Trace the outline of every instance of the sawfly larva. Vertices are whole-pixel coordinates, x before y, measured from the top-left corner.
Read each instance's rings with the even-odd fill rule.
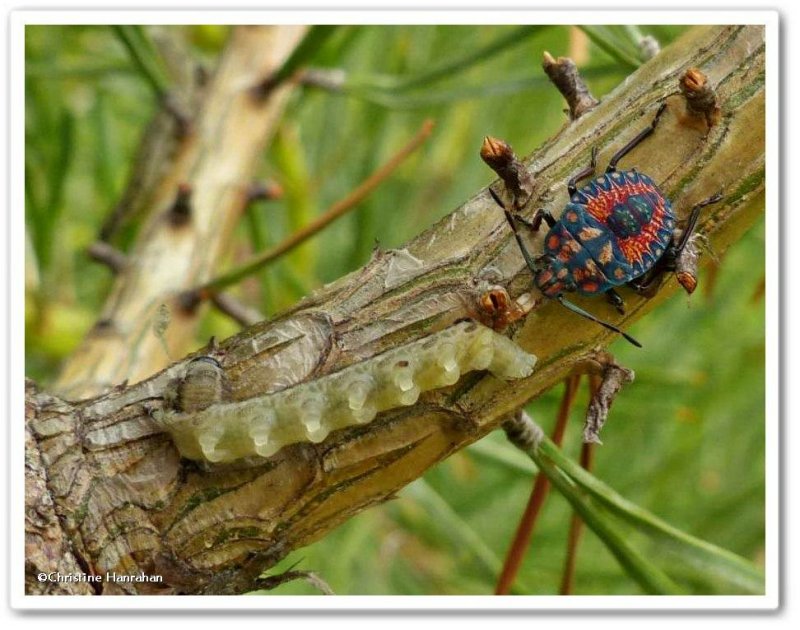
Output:
[[[216,362],[194,360],[187,369],[196,371],[215,389],[204,396],[195,391],[191,399],[192,411],[184,407],[159,414],[157,421],[164,430],[170,433],[181,455],[192,460],[223,463],[250,457],[269,457],[285,446],[299,442],[321,442],[334,430],[370,422],[379,413],[396,407],[414,405],[422,392],[455,384],[464,373],[475,370],[487,370],[500,379],[524,378],[532,373],[536,358],[509,339],[482,325],[472,322],[462,322],[417,341],[375,356],[366,361],[316,379],[280,391],[235,402],[219,400],[222,370]],[[177,399],[186,399],[187,378]],[[195,403],[200,399],[209,405],[201,409]],[[195,375],[195,386],[202,383]]]

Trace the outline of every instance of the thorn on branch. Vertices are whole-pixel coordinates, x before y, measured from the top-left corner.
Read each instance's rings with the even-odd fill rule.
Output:
[[[675,271],[677,279],[680,284],[685,290],[687,294],[692,294],[697,286],[697,278],[699,258],[699,250],[698,243],[703,237],[699,234],[690,236],[681,252],[677,255],[675,263]]]
[[[599,102],[591,93],[585,82],[579,73],[576,65],[572,59],[565,57],[553,58],[551,53],[544,51],[542,66],[547,75],[568,103],[570,119],[574,121],[588,111],[597,106]]]
[[[709,85],[708,78],[704,73],[697,68],[689,68],[683,75],[679,82],[680,89],[686,101],[686,111],[692,118],[704,120],[709,129],[720,121],[721,111],[715,90]]]
[[[514,209],[519,210],[527,203],[533,192],[534,181],[532,177],[525,166],[518,158],[509,144],[502,140],[489,136],[485,136],[480,155],[483,160],[502,180],[513,199]]]
[[[191,203],[192,186],[185,182],[180,184],[174,201],[168,211],[168,217],[172,226],[179,227],[186,225],[190,221],[192,212]]]
[[[246,200],[247,204],[253,203],[259,201],[270,201],[279,199],[283,197],[284,193],[283,187],[276,182],[270,181],[264,181],[262,182],[253,182],[248,188],[246,194]]]
[[[331,588],[320,576],[313,572],[300,570],[290,570],[281,574],[257,579],[253,590],[271,590],[276,588],[282,584],[300,579],[305,581],[310,585],[325,595],[336,595]]]
[[[612,404],[623,385],[633,382],[635,375],[633,371],[618,364],[610,353],[603,351],[598,351],[584,363],[584,370],[594,376],[599,376],[601,380],[598,386],[592,388],[592,396],[588,408],[583,433],[583,443],[591,443],[602,444],[599,435],[607,419]]]
[[[112,319],[104,317],[97,320],[94,325],[91,332],[97,335],[109,335],[114,332],[116,328]]]
[[[249,88],[249,93],[252,99],[259,105],[264,103],[268,98],[272,92],[276,88],[286,80],[295,80],[295,77],[300,77],[297,74],[293,77],[284,76],[280,71],[275,71],[256,83],[256,84]]]
[[[101,241],[97,241],[88,246],[87,253],[90,258],[95,261],[104,264],[114,273],[119,273],[125,268],[128,262],[127,256],[122,252],[108,243]]]
[[[301,85],[312,87],[336,93],[340,92],[344,89],[347,79],[347,74],[345,70],[338,68],[307,68],[298,75],[298,80]]]
[[[177,305],[184,314],[189,315],[193,314],[199,306],[201,302],[209,298],[210,294],[201,288],[197,288],[184,291],[178,294],[176,301]]]

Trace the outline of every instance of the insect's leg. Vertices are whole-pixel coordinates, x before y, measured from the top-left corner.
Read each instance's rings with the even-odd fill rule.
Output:
[[[690,237],[696,228],[699,218],[701,209],[709,205],[716,203],[722,199],[721,193],[717,193],[695,205],[690,212],[689,218],[686,226],[678,242],[673,246],[677,255],[685,248]]]
[[[568,190],[570,197],[577,192],[577,182],[582,179],[593,176],[595,172],[597,155],[598,151],[597,147],[593,147],[591,151],[591,160],[590,165],[586,167],[571,177],[568,181]]]
[[[540,229],[542,221],[546,223],[548,227],[553,227],[557,221],[550,212],[540,208],[535,212],[534,217],[530,220],[515,214],[515,221],[524,225],[536,233]],[[505,211],[507,211],[506,205],[495,191],[489,186],[489,192],[496,204]]]
[[[606,170],[606,173],[611,173],[616,171],[617,162],[621,159],[637,146],[645,139],[653,133],[663,112],[666,107],[665,101],[659,108],[652,123],[613,155]]]
[[[511,228],[524,259],[531,272],[535,274],[540,271],[540,264],[539,266],[531,253],[530,253],[521,237],[517,223],[515,218],[508,210],[504,209],[505,217]]]
[[[623,315],[625,314],[624,301],[620,295],[613,289],[608,289],[605,293],[608,301],[616,308],[617,312]]]
[[[641,277],[628,282],[627,286],[633,290],[638,294],[648,298],[654,297],[663,279],[663,273],[666,269],[661,268],[655,273],[649,273]]]
[[[525,260],[527,265],[534,274],[539,272],[540,267],[536,262],[533,256],[528,250],[521,237],[517,223],[517,218],[505,207],[506,206],[490,186],[489,189],[490,194],[494,200],[503,210],[506,219],[514,235],[520,250]]]
[[[530,222],[523,220],[521,221],[535,232],[537,232],[540,228],[543,220],[550,229],[558,222],[549,211],[548,211],[541,208],[536,211],[533,218]]]

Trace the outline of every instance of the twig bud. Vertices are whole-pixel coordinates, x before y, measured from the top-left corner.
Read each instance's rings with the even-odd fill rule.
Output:
[[[585,82],[579,73],[576,65],[572,59],[565,57],[554,58],[549,52],[544,51],[542,66],[547,75],[566,100],[569,108],[570,119],[575,120],[588,111],[594,108],[599,102],[591,93]]]
[[[533,179],[525,166],[517,157],[509,144],[502,140],[486,135],[480,152],[481,158],[501,178],[509,192],[513,197],[515,209],[521,209],[531,197],[533,190]]]
[[[716,94],[713,88],[709,85],[707,76],[697,68],[689,68],[683,75],[679,82],[680,88],[686,100],[686,109],[691,116],[704,119],[709,128],[718,123],[721,115],[721,109],[718,103]]]

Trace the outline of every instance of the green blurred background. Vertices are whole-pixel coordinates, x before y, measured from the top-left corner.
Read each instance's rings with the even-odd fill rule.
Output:
[[[287,192],[283,200],[253,204],[240,226],[235,256],[273,245],[346,194],[413,136],[427,117],[437,121],[433,135],[397,172],[352,213],[242,287],[241,297],[272,316],[315,288],[365,264],[376,239],[385,247],[396,247],[463,202],[494,177],[477,156],[484,134],[505,138],[524,156],[565,124],[564,101],[544,77],[540,64],[543,51],[574,57],[598,98],[615,88],[642,59],[637,44],[643,35],[653,35],[664,47],[687,27],[480,27],[476,26],[360,27],[338,27],[311,60],[314,66],[347,70],[346,89],[338,94],[310,87],[295,91],[275,140],[258,169],[262,177],[279,182]],[[760,222],[721,259],[716,271],[705,271],[691,300],[681,293],[632,328],[644,351],[619,342],[611,348],[621,363],[635,370],[636,380],[615,403],[595,460],[595,475],[628,498],[687,532],[763,565],[764,541],[764,227]],[[97,317],[113,279],[106,268],[88,261],[85,251],[122,192],[140,135],[156,109],[154,94],[111,29],[99,26],[29,26],[26,30],[26,373],[45,387]],[[533,469],[497,434],[447,460],[401,493],[399,499],[360,514],[314,545],[291,554],[275,571],[292,566],[315,571],[340,594],[489,594],[531,489]],[[564,498],[552,491],[519,578],[517,592],[552,595],[558,590],[571,511]],[[642,591],[597,538],[587,531],[578,558],[576,594],[635,594]],[[683,565],[633,529],[620,524],[622,534],[692,593],[732,592],[727,587]],[[148,28],[180,39],[210,70],[228,35],[227,26]],[[528,407],[535,419],[549,432],[562,394],[560,385]],[[577,459],[586,394],[582,388],[567,431],[565,451]],[[210,312],[197,339],[233,334],[238,327],[223,315]],[[279,594],[316,592],[300,581],[270,591]],[[120,236],[123,246],[136,237],[136,221]],[[454,64],[442,75],[430,71]]]

